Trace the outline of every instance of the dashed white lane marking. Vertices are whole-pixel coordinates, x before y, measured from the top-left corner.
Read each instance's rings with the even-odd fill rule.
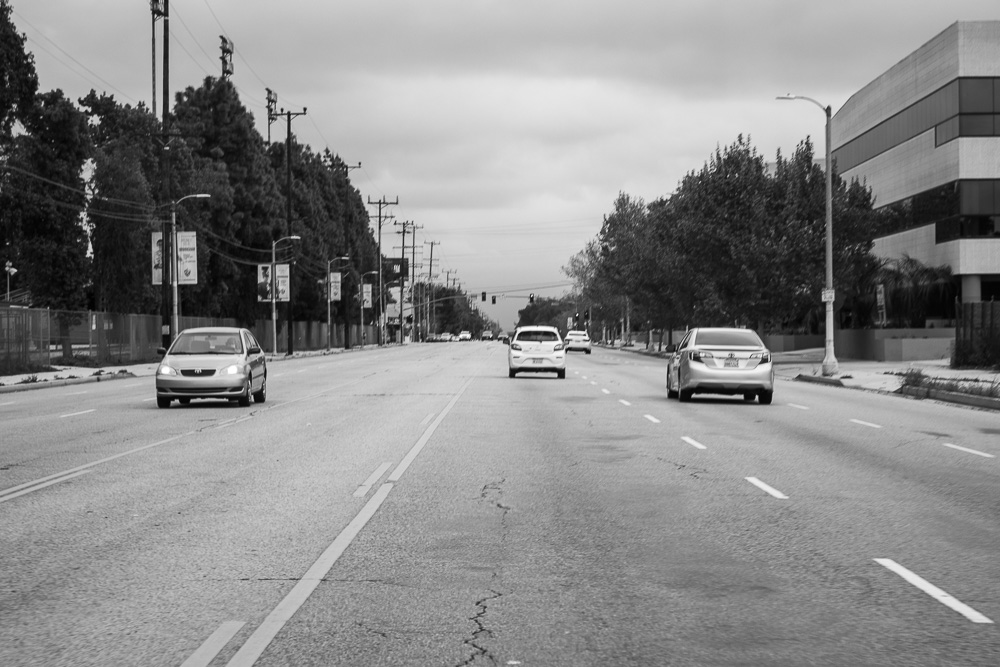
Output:
[[[992,620],[952,596],[901,565],[890,559],[884,558],[875,558],[874,561],[885,567],[943,604],[956,611],[975,623],[993,624]]]
[[[707,447],[699,442],[687,436],[683,436],[681,439],[685,442],[699,449],[707,449]]]
[[[949,443],[941,443],[946,447],[987,458],[995,458],[994,454],[991,454],[968,448],[967,448]]]
[[[781,492],[755,477],[745,477],[746,480],[774,497],[780,499],[788,499],[789,497]]]
[[[791,407],[801,410],[807,410],[811,409],[809,407],[793,403],[788,403],[788,406]]]
[[[77,392],[72,392],[67,394],[67,396],[72,396],[83,395],[89,392],[85,391],[79,391]]]
[[[627,406],[631,406],[631,403],[623,399],[619,399],[619,402],[623,405],[629,407]]]
[[[586,380],[589,378],[586,376],[582,376],[580,377],[584,380]]]
[[[601,392],[609,396],[610,392],[608,389],[602,388]]]
[[[385,462],[377,468],[353,494],[354,497],[364,497],[370,489],[393,464],[390,462]]]
[[[883,427],[877,424],[855,419],[850,419],[851,422],[864,426],[879,429]]]
[[[95,411],[95,409],[88,410],[72,413],[61,415],[59,417],[60,419],[70,417],[77,416],[90,413]]]
[[[0,403],[0,407],[11,406],[9,405],[14,405],[17,403],[13,401],[8,402]]]
[[[203,643],[201,647],[184,662],[180,667],[207,667],[211,662],[239,630],[244,626],[246,622],[236,621],[229,621],[224,623]]]
[[[651,415],[647,414],[643,416],[651,422],[655,424],[661,423],[660,420]]]
[[[149,402],[157,399],[155,397],[151,397],[149,398],[143,399],[142,403],[143,402]]]
[[[596,381],[590,381],[590,384],[594,386],[596,386]]]

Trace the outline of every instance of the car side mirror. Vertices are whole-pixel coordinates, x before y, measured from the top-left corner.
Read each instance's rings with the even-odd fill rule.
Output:
[[[165,356],[166,352],[166,348],[162,347],[158,347],[160,348],[157,348],[157,353],[160,357]]]
[[[675,344],[671,344],[666,347],[666,352],[672,354],[676,352],[677,350],[677,345]]]
[[[248,354],[252,355],[256,355],[261,353],[261,348],[257,347],[250,347],[248,350]]]

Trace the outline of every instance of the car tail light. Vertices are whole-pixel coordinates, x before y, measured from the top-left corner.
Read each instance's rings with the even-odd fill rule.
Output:
[[[714,356],[711,352],[695,350],[690,352],[690,361],[695,361],[699,362],[704,363],[704,359],[709,358],[714,358]]]
[[[764,352],[756,353],[752,353],[750,356],[751,359],[760,359],[760,363],[769,363],[771,360],[770,352],[766,351]]]
[[[564,345],[561,343],[557,343],[556,345],[555,343],[553,350],[555,351],[559,351],[563,349]]]
[[[512,342],[510,345],[510,349],[518,351],[521,351],[522,349],[521,345],[517,343]]]

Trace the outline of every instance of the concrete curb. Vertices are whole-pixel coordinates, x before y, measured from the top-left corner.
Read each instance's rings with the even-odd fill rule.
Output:
[[[24,382],[16,384],[0,386],[0,394],[9,393],[54,387],[65,386],[122,379],[129,379],[138,377],[130,372],[118,372],[116,373],[108,373],[79,378],[69,378],[54,380],[42,380],[35,382]]]
[[[929,399],[975,407],[1000,411],[1000,399],[990,397],[959,393],[923,387],[913,387],[905,386],[900,388],[899,393],[919,399]]]
[[[813,383],[831,385],[829,386],[846,387],[839,378],[811,375],[798,374],[794,379],[796,381],[808,382]]]

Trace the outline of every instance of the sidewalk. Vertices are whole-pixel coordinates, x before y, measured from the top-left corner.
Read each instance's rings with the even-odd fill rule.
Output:
[[[153,387],[152,379],[160,362],[148,362],[134,365],[114,365],[101,368],[62,366],[53,366],[53,371],[0,376],[0,394],[51,387],[138,377],[149,377],[151,389]],[[268,364],[284,361],[290,358],[298,358],[306,356],[321,356],[329,354],[338,354],[347,351],[342,348],[334,348],[328,351],[324,350],[297,352],[290,357],[283,355],[273,356],[268,354],[267,359]]]

